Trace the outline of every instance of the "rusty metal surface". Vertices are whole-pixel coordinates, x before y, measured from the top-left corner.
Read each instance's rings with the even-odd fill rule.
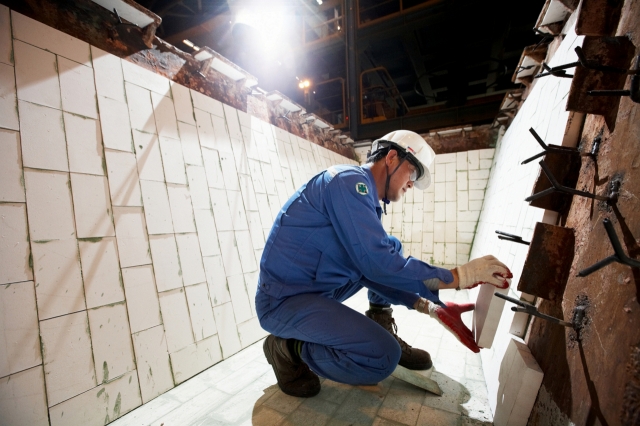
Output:
[[[437,129],[428,134],[421,134],[437,154],[452,153],[473,150],[491,148],[495,147],[498,134],[498,128],[493,128],[489,125],[473,126],[469,131],[462,130],[458,133],[440,136],[437,132],[445,129]]]
[[[543,223],[536,223],[534,231],[517,290],[549,300],[555,300],[563,295],[574,253],[575,238],[572,229]]]
[[[576,24],[576,32],[579,35],[596,36],[610,36],[615,34],[620,20],[624,0],[583,0],[581,6]]]
[[[578,65],[575,70],[567,103],[567,110],[600,115],[604,116],[610,129],[614,129],[620,101],[620,96],[591,96],[587,94],[587,90],[616,90],[623,89],[628,75],[618,73],[590,70]],[[618,37],[593,37],[587,36],[584,40],[582,49],[586,58],[601,65],[630,69],[635,50],[633,43],[626,36]]]
[[[575,188],[581,164],[580,156],[566,155],[554,152],[549,152],[545,155],[544,160],[555,178],[561,184],[570,188]],[[554,211],[561,213],[566,212],[574,196],[567,194],[555,192],[551,194],[530,202],[531,206]],[[541,170],[540,170],[532,191],[532,195],[543,191],[552,187],[550,182]]]

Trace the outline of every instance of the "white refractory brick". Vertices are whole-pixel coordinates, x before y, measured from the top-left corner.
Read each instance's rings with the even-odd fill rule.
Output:
[[[227,279],[234,312],[236,323],[237,324],[241,323],[249,319],[253,316],[249,300],[249,296],[246,290],[244,275],[229,276]]]
[[[12,11],[11,15],[14,38],[30,44],[85,65],[91,66],[89,45],[87,43],[23,15],[16,12]]]
[[[83,284],[77,242],[74,238],[65,240],[53,240],[42,242],[33,242],[32,246],[34,267],[39,319],[41,320],[67,314],[85,309],[85,300],[83,290]]]
[[[166,182],[171,183],[185,185],[187,184],[187,179],[183,157],[181,143],[180,141],[161,136],[160,137],[160,150],[161,150],[163,166]]]
[[[221,102],[212,98],[208,96],[193,90],[190,90],[194,108],[199,109],[208,113],[216,115],[220,117],[224,117],[223,107]]]
[[[457,205],[457,209],[460,211],[464,211],[469,210],[469,195],[468,191],[457,191],[456,201]]]
[[[174,232],[179,233],[196,232],[194,216],[188,187],[184,185],[167,184],[167,189],[173,222]]]
[[[444,248],[445,251],[444,256],[445,254],[444,263],[446,265],[455,265],[457,260],[456,251],[456,244],[452,243],[445,243]]]
[[[275,219],[280,211],[281,206],[280,201],[277,195],[269,195],[268,198],[269,205],[271,210],[272,217]]]
[[[250,345],[267,336],[269,334],[259,325],[259,321],[257,317],[255,317],[237,326],[238,332],[241,342],[243,348],[244,348]]]
[[[136,159],[133,153],[119,151],[105,150],[105,155],[108,178],[112,204],[114,206],[142,206],[142,195],[140,190]]]
[[[67,239],[76,237],[68,173],[64,173],[34,170],[24,170],[27,203],[29,204],[28,213],[29,233],[31,240]]]
[[[431,263],[438,265],[443,265],[445,260],[445,247],[444,243],[436,242],[434,242],[433,255],[433,262]]]
[[[194,117],[192,100],[190,93],[190,89],[177,83],[171,81],[171,88],[177,119],[179,121],[194,125],[196,124]]]
[[[21,42],[15,39],[14,44],[15,67],[17,94],[18,99],[54,108],[60,109],[61,105],[59,77],[58,79],[56,56],[51,53]]]
[[[423,231],[428,232],[433,232],[434,222],[434,213],[432,212],[427,212],[424,214],[423,227]]]
[[[62,171],[68,171],[67,151],[61,111],[26,102],[19,101],[21,132],[22,155],[24,167]]]
[[[211,115],[211,119],[215,136],[216,144],[216,149],[220,152],[231,154],[234,152],[233,149],[229,134],[227,130],[226,122],[224,118],[215,115]]]
[[[457,214],[457,220],[460,222],[477,222],[479,217],[480,213],[479,211],[458,211]]]
[[[211,205],[209,197],[209,191],[204,167],[199,166],[187,165],[186,170],[190,195],[191,197],[192,205],[194,209],[210,209]]]
[[[202,155],[204,163],[205,170],[209,188],[224,189],[224,180],[220,163],[219,156],[217,151],[212,149],[202,148]]]
[[[200,145],[196,127],[193,125],[185,123],[179,121],[178,124],[184,161],[186,164],[202,166],[203,164]]]
[[[172,388],[173,384],[171,369],[163,326],[158,326],[136,333],[132,335],[134,349],[139,377],[142,402],[145,403]]]
[[[22,173],[22,156],[20,150],[20,133],[9,130],[0,129],[0,152],[2,152],[2,156],[0,156],[0,201],[5,202],[25,202],[24,187]]]
[[[96,90],[98,95],[113,99],[123,103],[126,102],[124,88],[124,82],[121,62],[120,58],[95,47],[91,45],[91,50]]]
[[[474,151],[469,151],[467,152],[468,162],[468,170],[475,170],[479,169],[479,151],[477,150],[472,150]]]
[[[470,201],[479,200],[483,200],[484,196],[484,190],[469,190],[469,199]]]
[[[67,315],[61,316],[44,321],[40,320],[40,329],[47,394],[47,402],[50,407],[72,397],[82,393],[96,386],[96,376],[92,357],[87,312],[85,311]]]
[[[467,151],[462,151],[464,152],[460,152],[456,153],[456,169],[466,171],[468,168],[468,160]]]
[[[156,288],[153,271],[151,265],[142,266],[122,269],[122,274],[131,331],[132,334],[161,324],[162,322],[159,308],[158,295]]]
[[[456,199],[456,184],[455,180],[450,182],[446,182],[445,185],[445,200],[448,202],[455,201]],[[450,163],[448,164],[452,164],[454,163]]]
[[[529,349],[524,343],[511,338],[500,366],[497,402],[494,418],[495,426],[514,425],[526,425],[542,382],[544,374]]]
[[[481,179],[488,179],[490,174],[490,170],[486,169],[482,170],[470,170],[469,173],[469,180],[471,181]]]
[[[219,152],[220,165],[225,186],[226,189],[231,190],[239,191],[240,189],[238,179],[238,175],[236,171],[235,162],[234,157],[232,152],[223,152]],[[272,182],[274,177],[271,177]],[[274,186],[275,189],[275,183]]]
[[[436,157],[436,163],[455,163],[456,161],[456,154],[454,153],[449,153],[445,154],[438,154]]]
[[[238,275],[243,272],[237,248],[234,232],[230,231],[220,232],[219,230],[218,234],[221,252],[225,271],[227,276]]]
[[[445,236],[444,241],[447,243],[456,243],[456,222],[445,222]]]
[[[422,241],[421,250],[424,253],[433,253],[434,233],[430,232],[424,232],[422,237]]]
[[[468,256],[470,252],[471,246],[470,244],[461,243],[457,243],[457,246],[456,253],[459,254],[467,255]]]
[[[173,101],[170,97],[162,96],[152,91],[151,96],[157,131],[159,136],[179,140],[179,136],[177,126],[176,114]]]
[[[176,234],[175,236],[177,244],[183,280],[185,286],[205,282],[206,278],[202,262],[202,257],[198,240],[198,237],[196,233],[190,233],[188,234]]]
[[[4,203],[0,205],[0,227],[2,234],[0,237],[0,284],[19,282],[33,279],[33,272],[29,262],[30,256],[30,250],[28,237],[27,216],[26,205],[22,203],[10,204],[12,203]]]
[[[128,107],[126,103],[111,99],[102,96],[98,96],[98,103],[100,114],[100,118],[104,147],[120,151],[133,152],[131,130]]]
[[[493,160],[491,159],[480,159],[479,163],[480,165],[480,169],[490,169],[492,165]]]
[[[469,189],[472,190],[483,190],[485,189],[487,185],[488,179],[476,179],[469,181]]]
[[[154,134],[157,132],[155,124],[155,120],[151,100],[151,96],[149,91],[136,85],[125,82],[125,88],[127,99],[127,103],[129,111],[130,121],[132,129]]]
[[[173,229],[170,205],[165,183],[161,182],[157,182],[140,180],[140,183],[143,199],[145,217],[147,222],[147,229],[149,234],[161,234],[174,233]]]
[[[468,172],[466,171],[461,171],[457,172],[457,190],[468,190]]]
[[[99,122],[95,120],[72,114],[64,113],[64,128],[66,136],[69,164],[69,169],[71,172],[97,175],[105,175],[104,165],[102,139]]]
[[[437,202],[439,203],[435,203],[434,214],[434,221],[437,222],[444,222],[446,219],[446,203],[442,202]]]
[[[170,88],[169,79],[166,78],[154,72],[148,70],[126,60],[122,60],[123,73],[125,81],[139,86],[162,95],[170,96]]]
[[[114,207],[113,211],[115,224],[119,258],[121,267],[124,268],[134,266],[150,264],[151,260],[149,253],[149,245],[143,208],[139,207]]]
[[[90,175],[71,173],[70,177],[72,189],[76,222],[76,226],[78,238],[87,238],[113,236],[115,235],[111,214],[111,208],[107,178],[103,176]]]
[[[230,295],[228,290],[227,281],[222,258],[221,256],[212,256],[210,257],[203,257],[204,266],[206,273],[208,287],[212,306],[217,306],[231,301]]]
[[[84,393],[51,408],[49,412],[52,426],[81,425],[99,424],[112,421],[141,405],[140,391],[137,379],[137,372],[133,371],[115,380],[97,387],[90,392]],[[104,413],[108,413],[106,419]]]
[[[12,39],[10,17],[10,9],[4,5],[0,5],[0,62],[9,65],[13,65],[13,56]]]
[[[481,285],[476,302],[476,307],[473,313],[473,327],[472,327],[476,342],[481,348],[491,348],[500,320],[505,303],[504,299],[494,297],[494,293],[508,294],[509,289],[499,289],[490,285]]]
[[[448,200],[445,204],[445,221],[452,223],[455,222],[456,218],[456,208],[457,204],[455,201],[449,202]]]
[[[225,359],[241,350],[241,346],[236,325],[232,303],[226,303],[213,308],[221,347],[222,347],[222,354]]]
[[[178,251],[174,234],[168,234],[166,235],[155,235],[149,237],[149,241],[156,280],[156,285],[159,292],[175,289],[183,286],[182,273],[178,256]]]
[[[216,149],[215,138],[215,134],[214,132],[210,114],[209,113],[199,109],[194,109],[194,115],[196,120],[196,124],[198,135],[199,140],[202,147],[206,147],[212,149]]]
[[[433,225],[433,229],[434,241],[440,243],[444,242],[445,240],[445,235],[446,223],[444,222],[435,222]]]
[[[6,64],[0,64],[0,128],[19,130],[19,121],[16,107],[17,103],[16,81],[15,78],[14,67]]]
[[[453,162],[451,163],[446,163],[446,174],[445,181],[448,182],[455,182],[456,180],[456,169],[457,163]]]
[[[468,209],[471,211],[481,211],[483,203],[483,200],[476,200],[472,201],[469,201],[469,204]]]
[[[62,109],[67,112],[73,113],[87,117],[97,119],[98,115],[96,97],[93,69],[58,56],[58,68],[61,92]]]
[[[164,173],[159,143],[157,135],[150,133],[141,132],[137,130],[133,130],[134,149],[136,154],[139,178],[145,180],[160,182],[165,182]]]
[[[113,236],[108,238],[79,240],[79,247],[86,302],[88,309],[120,302],[124,300],[124,291],[122,287],[116,244],[116,240]]]
[[[446,181],[446,168],[445,164],[435,164],[434,181],[435,183],[444,182]]]
[[[251,236],[249,230],[243,231],[236,231],[235,233],[237,246],[243,271],[245,273],[253,272],[257,270],[258,266],[255,257],[254,248],[252,244]]]
[[[175,383],[178,384],[183,382],[193,376],[222,360],[222,355],[218,336],[213,336],[209,338],[190,345],[185,348],[170,355],[173,369]]]
[[[473,241],[475,234],[471,232],[458,232],[457,235],[457,242],[460,243],[464,243],[471,244]]]
[[[218,232],[223,231],[228,231],[233,230],[233,220],[232,215],[227,198],[227,191],[220,189],[216,189],[210,188],[211,202],[215,219],[216,228]]]
[[[207,283],[196,284],[185,288],[189,312],[192,326],[196,341],[200,341],[217,333],[212,307],[209,297],[209,293]]]
[[[247,211],[258,211],[258,205],[256,199],[256,195],[253,188],[253,183],[250,176],[241,174],[238,175],[240,183],[240,187],[243,199],[244,206]]]
[[[246,288],[248,294],[253,316],[256,316],[255,296],[257,291],[260,271],[256,269],[256,271],[244,274]],[[254,252],[257,254],[260,252],[256,251]]]
[[[225,115],[226,120],[228,127],[230,137],[238,140],[242,140],[242,136],[241,129],[238,117],[238,110],[229,105],[223,104],[223,108]],[[288,139],[288,133],[287,135],[287,141]]]
[[[457,223],[457,228],[458,232],[464,232],[471,233],[475,234],[476,228],[477,223],[474,221],[460,221],[460,219]]]
[[[125,302],[88,310],[89,325],[91,332],[91,342],[97,378],[97,383],[104,383],[135,369],[135,365]]]
[[[43,366],[38,366],[0,379],[0,418],[9,425],[22,425],[45,426],[49,425],[45,391]]]
[[[434,186],[435,187],[434,200],[436,202],[441,202],[446,200],[446,185],[445,181],[440,183],[435,183]]]
[[[234,230],[248,230],[248,226],[247,222],[246,213],[240,191],[234,191],[226,190],[229,209],[231,214],[232,220],[232,225]],[[279,200],[277,200],[276,204],[279,208],[280,205]],[[270,202],[271,204],[271,197]]]
[[[220,251],[216,229],[215,223],[212,211],[211,209],[202,210],[200,209],[194,209],[194,213],[197,230],[202,256],[210,256],[219,255]]]
[[[39,335],[38,320],[36,308],[36,297],[32,280],[20,283],[0,286],[0,338],[4,344],[0,346],[0,378],[32,367],[42,363]]]
[[[184,288],[172,290],[158,294],[162,315],[163,323],[166,335],[168,351],[172,353],[194,343],[194,339]]]
[[[484,149],[478,150],[480,160],[481,159],[493,159],[495,152],[495,148],[486,148],[488,149]]]

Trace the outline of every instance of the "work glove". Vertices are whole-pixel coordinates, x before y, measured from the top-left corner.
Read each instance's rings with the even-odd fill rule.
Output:
[[[456,267],[459,280],[459,289],[469,289],[481,284],[491,284],[498,288],[504,289],[508,288],[510,284],[510,280],[513,276],[510,270],[494,256],[489,255],[473,260],[464,265]]]
[[[481,350],[476,343],[472,331],[461,321],[461,313],[467,312],[473,310],[476,306],[472,303],[460,304],[456,304],[452,302],[445,302],[446,308],[422,298],[416,303],[415,309],[423,313],[428,314],[439,322],[443,327],[454,335],[459,341],[473,352],[477,353]]]

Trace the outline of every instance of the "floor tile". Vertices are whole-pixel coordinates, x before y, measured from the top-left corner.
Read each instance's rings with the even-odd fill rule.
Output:
[[[198,240],[198,237],[196,233],[191,233],[187,234],[175,234],[182,273],[183,281],[185,286],[201,283],[207,281],[202,262],[202,257]]]
[[[18,425],[48,426],[49,423],[46,399],[43,368],[40,364],[39,366],[0,379],[0,416],[6,424]]]
[[[29,244],[26,203],[2,203],[0,206],[0,229],[2,229],[2,238],[0,238],[0,284],[19,282],[33,280],[33,273],[30,261],[31,250]]]
[[[30,168],[63,171],[69,170],[62,112],[58,110],[19,100],[19,105],[21,129],[21,138],[23,165]]]
[[[190,89],[184,86],[174,82],[171,82],[171,88],[177,119],[178,120],[189,124],[196,125],[193,112],[193,106],[190,91]]]
[[[168,195],[165,183],[159,182],[140,180],[140,184],[143,198],[144,210],[147,223],[147,229],[149,234],[165,234],[174,232]]]
[[[99,95],[98,98],[98,103],[100,114],[100,119],[103,137],[104,147],[120,151],[133,152],[133,149],[128,107],[126,103]]]
[[[163,292],[158,295],[162,314],[162,319],[166,336],[168,350],[170,354],[186,347],[194,342],[194,339],[184,288]]]
[[[378,411],[377,416],[403,424],[408,425],[414,425],[418,418],[424,397],[427,392],[403,381],[396,379],[392,384],[390,389],[386,396],[384,401]]]
[[[96,47],[91,46],[92,61],[93,65],[96,90],[98,95],[116,100],[123,103],[126,103],[124,88],[124,82],[121,63],[121,59],[114,55],[108,53]]]
[[[174,384],[171,371],[171,367],[164,333],[164,329],[161,325],[145,330],[141,331],[132,335],[134,349],[139,376],[141,395],[143,403],[147,403],[154,398],[173,388]]]
[[[185,287],[190,319],[196,341],[200,341],[217,333],[212,307],[209,296],[208,288],[206,283]]]
[[[117,151],[105,149],[105,158],[112,204],[114,206],[142,206],[142,195],[140,190],[136,159],[135,154],[128,152]]]
[[[160,137],[164,137],[171,138],[178,141],[180,139],[177,126],[176,114],[173,101],[170,97],[163,96],[151,91],[151,97],[153,106],[157,132]]]
[[[18,114],[16,108],[17,103],[16,80],[13,66],[2,63],[0,66],[0,128],[19,130],[19,123]]]
[[[85,65],[91,66],[89,45],[85,42],[21,14],[14,11],[11,12],[12,21],[13,35],[17,39],[64,57]]]
[[[39,321],[46,319],[79,311],[86,308],[85,303],[81,270],[77,242],[74,238],[64,240],[52,240],[40,242],[32,241],[33,260]]]
[[[108,237],[104,238],[78,240],[79,247],[86,302],[88,309],[124,301],[124,291],[122,287],[116,239],[115,237]]]
[[[159,143],[158,136],[152,133],[143,132],[133,129],[133,136],[134,145],[137,162],[139,179],[161,182],[165,182],[162,160]]]
[[[68,113],[64,113],[64,123],[70,172],[98,175],[105,175],[103,152],[102,137],[100,127],[100,123],[96,120]]]
[[[160,135],[160,148],[162,156],[163,166],[166,182],[171,183],[185,185],[187,184],[187,176],[185,170],[185,166],[183,158],[181,143],[179,140],[171,139]]]
[[[59,109],[61,108],[60,86],[58,77],[56,56],[51,53],[20,41],[14,39],[14,52],[17,94],[18,99],[41,105]]]
[[[115,236],[111,213],[112,215],[107,177],[100,176],[72,173],[70,177],[73,196],[77,234],[78,238],[89,238]]]
[[[114,219],[120,264],[122,268],[133,266],[143,265],[151,263],[149,244],[143,209],[139,207],[113,207]]]
[[[64,111],[95,119],[98,118],[96,94],[93,69],[69,60],[62,57],[58,57],[58,68],[60,83],[62,106]]]
[[[167,184],[167,190],[173,223],[174,232],[179,233],[187,233],[196,232],[196,226],[189,190],[186,185]]]
[[[53,406],[82,393],[96,386],[96,377],[93,363],[87,315],[86,311],[62,316],[40,322],[40,329],[43,347],[47,400],[49,407]],[[73,347],[74,351],[69,351],[68,347]]]
[[[153,235],[149,237],[149,241],[155,274],[158,292],[161,292],[178,288],[183,287],[182,272],[178,255],[178,251],[174,234],[166,234],[164,235]]]
[[[432,408],[431,407],[423,406],[421,409],[420,415],[417,422],[417,425],[434,426],[458,426],[459,416],[453,413]]]
[[[0,339],[4,344],[0,346],[0,377],[4,377],[35,366],[42,363],[36,303],[36,298],[33,280],[20,283],[0,286]]]
[[[153,270],[151,265],[142,266],[122,269],[122,273],[130,325],[131,333],[136,333],[162,324],[157,292],[154,280]]]

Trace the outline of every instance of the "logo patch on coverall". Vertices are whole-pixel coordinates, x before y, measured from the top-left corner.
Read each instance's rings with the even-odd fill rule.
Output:
[[[367,195],[368,193],[368,188],[366,184],[364,183],[357,183],[356,186],[356,190],[359,194],[363,195]]]

